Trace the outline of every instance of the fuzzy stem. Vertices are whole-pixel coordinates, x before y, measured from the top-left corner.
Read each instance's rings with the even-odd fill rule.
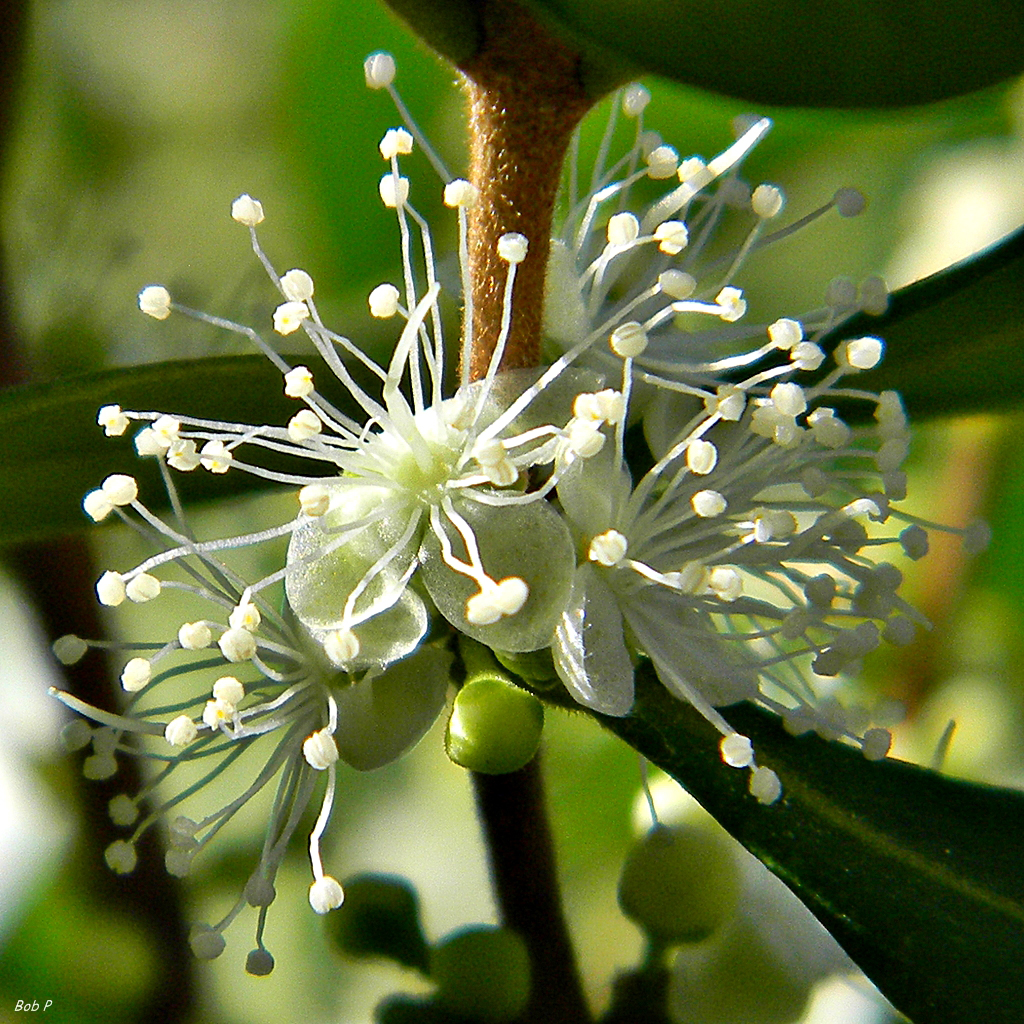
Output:
[[[473,57],[461,65],[469,105],[470,179],[481,195],[469,214],[469,247],[473,297],[473,342],[469,371],[470,380],[484,376],[498,336],[507,267],[497,255],[497,239],[506,232],[521,232],[529,241],[529,253],[517,270],[511,330],[500,369],[539,366],[545,278],[554,206],[564,157],[573,129],[592,104],[580,80],[578,55],[555,39],[513,0],[482,0],[480,16],[484,42]]]
[[[545,811],[539,754],[524,768],[505,775],[472,774],[478,811],[485,831],[493,883],[502,924],[520,935],[529,950],[532,982],[530,1001],[522,1020],[552,1024],[588,1024],[591,1018],[580,984],[571,941],[564,918],[556,874],[552,839]]]

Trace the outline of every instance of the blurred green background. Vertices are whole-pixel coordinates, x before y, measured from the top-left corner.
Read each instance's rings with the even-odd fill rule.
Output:
[[[24,8],[22,61],[13,93],[2,97],[10,116],[0,181],[0,243],[9,342],[36,380],[100,367],[243,350],[221,334],[176,320],[164,325],[139,316],[134,297],[143,285],[160,282],[188,305],[244,320],[268,304],[262,273],[228,207],[245,190],[265,203],[262,242],[281,272],[296,265],[314,274],[320,311],[329,325],[381,353],[390,338],[365,312],[368,290],[400,272],[394,220],[377,199],[380,135],[398,120],[385,94],[365,90],[361,60],[376,48],[395,53],[403,98],[451,167],[463,166],[461,103],[452,72],[424,51],[372,0],[209,0],[41,0]],[[26,617],[27,599],[9,573],[0,592],[0,865],[0,1021],[19,1020],[17,1001],[54,1001],[45,1019],[66,1022],[156,1020],[153,995],[169,984],[192,987],[185,1019],[214,1022],[368,1022],[382,993],[427,990],[416,976],[382,964],[355,964],[334,956],[305,898],[308,868],[301,848],[284,866],[266,937],[278,967],[268,979],[242,972],[252,938],[245,917],[231,929],[226,954],[211,964],[173,964],[124,894],[136,883],[107,876],[94,803],[56,739],[64,714],[44,692],[58,678],[38,626]],[[745,177],[784,185],[794,218],[827,201],[838,186],[857,185],[870,199],[865,214],[853,221],[831,217],[755,261],[742,280],[756,302],[780,315],[812,306],[832,275],[881,273],[896,287],[971,253],[1024,221],[1024,86],[1015,85],[957,101],[889,115],[776,112],[776,129],[746,164]],[[927,424],[920,430],[911,468],[913,509],[930,518],[960,524],[978,512],[989,516],[996,537],[988,555],[967,564],[954,542],[936,541],[931,557],[908,569],[908,595],[936,623],[934,633],[900,652],[884,651],[867,666],[864,689],[903,699],[911,713],[897,737],[896,755],[928,763],[950,719],[958,726],[944,767],[956,774],[1006,785],[1024,785],[1024,639],[1019,610],[1024,602],[1024,475],[1016,416]],[[419,888],[431,940],[464,922],[494,919],[467,778],[444,757],[441,722],[407,759],[369,776],[345,771],[327,845],[327,865],[340,877],[364,869],[407,874]],[[637,756],[583,719],[549,713],[547,752],[550,793],[569,913],[592,1000],[606,1003],[612,974],[634,962],[642,941],[615,907],[615,880],[629,842],[641,825]],[[188,885],[158,888],[171,920],[182,900],[186,920],[218,917],[230,904],[260,840],[254,817],[218,847]],[[729,120],[745,107],[650,81],[655,96],[647,121],[682,152],[710,155],[730,142]],[[841,1000],[812,1010],[832,1024],[886,1021],[886,1011],[869,998]],[[436,214],[438,188],[425,159],[416,155],[406,164],[420,211]],[[265,502],[204,511],[210,522],[267,515]],[[111,529],[93,535],[103,563],[130,542]],[[440,250],[450,252],[451,220],[434,218]],[[586,129],[591,139],[604,122],[600,111]]]

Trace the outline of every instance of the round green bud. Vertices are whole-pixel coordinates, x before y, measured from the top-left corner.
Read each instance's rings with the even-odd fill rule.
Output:
[[[517,934],[506,929],[480,925],[460,930],[443,940],[431,953],[431,976],[438,986],[437,1003],[468,1018],[490,1024],[501,1024],[519,1017],[526,1007],[530,993],[530,964],[525,944]]]
[[[350,956],[361,958],[382,956],[391,959],[405,966],[427,971],[429,952],[420,922],[418,897],[415,890],[407,880],[398,876],[382,874],[362,874],[344,880],[345,902],[328,917],[328,924],[341,951]]]
[[[726,839],[704,828],[683,825],[674,827],[656,826],[631,850],[619,880],[618,897],[623,912],[653,938],[668,943],[699,942],[708,937],[734,915],[739,899],[742,883],[740,869]]]
[[[487,774],[505,774],[523,767],[532,759],[538,749],[543,727],[543,704],[532,694],[498,678],[481,677],[465,685],[456,696],[446,732],[445,745],[450,759],[464,768]]]

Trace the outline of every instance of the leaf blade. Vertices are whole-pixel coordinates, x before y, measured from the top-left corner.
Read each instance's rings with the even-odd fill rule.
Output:
[[[280,379],[262,356],[239,356],[166,362],[97,372],[47,383],[25,385],[0,393],[0,494],[0,545],[78,531],[92,523],[81,509],[81,498],[112,472],[126,472],[137,477],[145,501],[157,509],[167,504],[155,459],[138,459],[130,436],[107,438],[96,422],[97,409],[106,404],[119,404],[126,408],[175,412],[223,421],[285,423],[299,406],[284,396]],[[202,470],[175,476],[188,500],[211,499],[277,486],[239,471],[216,477]]]
[[[1024,943],[1024,794],[964,783],[899,761],[868,762],[855,750],[811,736],[789,737],[774,718],[747,705],[728,709],[729,722],[753,739],[759,762],[778,771],[785,791],[780,803],[764,808],[746,793],[746,774],[727,769],[718,758],[718,734],[694,709],[673,699],[644,665],[638,673],[638,701],[630,718],[595,718],[676,779],[742,843],[771,868],[802,899],[888,998],[917,1024],[973,1024],[979,1019],[1004,1024],[1019,1021]]]
[[[870,0],[838,0],[811,6],[800,0],[571,0],[528,0],[530,5],[569,35],[593,64],[627,64],[690,85],[761,104],[834,108],[862,108],[904,106],[951,98],[1000,83],[1024,70],[1024,9],[1011,0],[947,0],[939,6],[928,0],[904,0],[899,6]]]
[[[828,350],[841,340],[868,334],[883,337],[886,347],[885,357],[876,369],[858,375],[857,384],[873,390],[894,389],[899,391],[909,412],[916,417],[962,414],[1013,408],[1024,402],[1024,228],[1020,228],[982,252],[892,293],[887,311],[880,316],[856,315],[820,339]]]

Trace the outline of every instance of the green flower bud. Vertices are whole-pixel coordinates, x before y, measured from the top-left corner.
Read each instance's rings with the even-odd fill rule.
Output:
[[[438,1003],[468,1018],[491,1024],[501,1024],[519,1017],[525,1008],[530,995],[530,964],[525,944],[515,932],[490,926],[472,926],[452,934],[435,947],[431,956],[431,975],[438,987],[437,998]]]
[[[488,774],[503,774],[517,770],[527,764],[536,753],[541,737],[544,716],[543,705],[533,694],[494,677],[481,677],[469,683],[461,689],[455,698],[446,733],[446,749],[451,760],[465,768]]]
[[[620,905],[624,913],[654,939],[670,943],[699,942],[711,935],[734,915],[742,885],[739,867],[725,839],[697,826],[655,827],[630,852],[620,877],[618,895]]]
[[[343,953],[358,958],[385,956],[401,965],[427,971],[429,952],[420,922],[418,897],[411,884],[402,877],[380,874],[363,874],[344,880],[345,902],[327,918],[336,943]]]

